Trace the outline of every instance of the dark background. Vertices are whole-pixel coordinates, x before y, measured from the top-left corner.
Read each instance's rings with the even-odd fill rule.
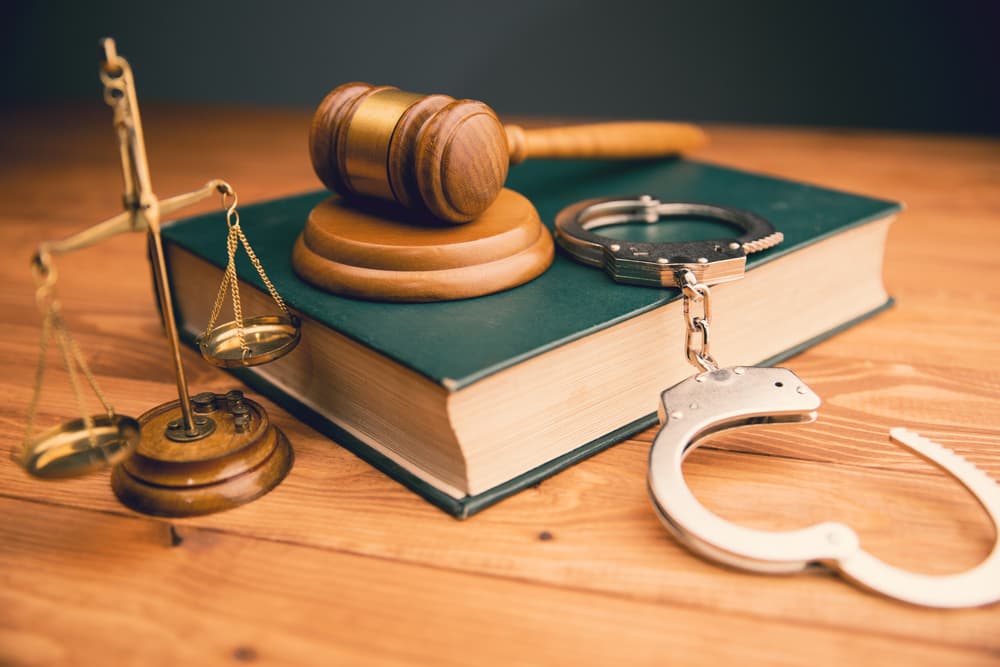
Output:
[[[703,1],[546,0],[501,3],[428,1],[356,2],[128,2],[104,0],[5,5],[0,14],[4,76],[0,103],[9,106],[73,100],[100,101],[97,39],[112,35],[135,70],[140,100],[254,105],[314,107],[330,88],[352,79],[396,86],[418,92],[438,92],[484,100],[503,114],[636,118],[664,118],[775,124],[826,125],[1000,134],[1000,1],[958,2]]]

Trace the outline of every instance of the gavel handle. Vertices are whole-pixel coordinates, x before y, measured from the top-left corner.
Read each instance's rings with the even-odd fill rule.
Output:
[[[658,157],[688,152],[705,144],[708,138],[702,129],[692,124],[669,122],[615,122],[526,130],[516,125],[505,125],[511,165],[517,164],[528,158],[609,158],[613,159]]]

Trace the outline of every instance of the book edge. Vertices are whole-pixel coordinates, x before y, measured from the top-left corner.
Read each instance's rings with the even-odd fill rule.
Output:
[[[546,353],[609,328],[619,323],[659,308],[680,298],[680,290],[675,288],[663,288],[664,296],[642,307],[616,318],[606,320],[598,324],[547,344],[520,355],[513,357],[460,378],[429,379],[440,384],[450,392],[458,391],[495,374]],[[853,229],[886,220],[890,221],[894,220],[902,208],[901,204],[884,200],[877,200],[892,207],[878,214],[857,219],[829,232],[813,236],[807,241],[793,247],[783,248],[779,245],[759,255],[748,255],[746,273],[750,273],[758,267],[800,251],[815,244]],[[810,187],[825,189],[818,186],[808,185]],[[752,176],[752,172],[744,172]]]
[[[458,519],[465,519],[527,488],[537,485],[546,479],[644,430],[657,422],[657,413],[651,413],[492,488],[474,495],[455,498],[440,490],[373,448],[309,406],[283,391],[261,375],[251,369],[226,369],[233,375],[255,391],[260,393],[307,425],[319,432],[440,509]],[[788,349],[761,362],[758,366],[770,366],[792,357],[892,307],[896,301],[891,297],[880,306]],[[187,331],[182,331],[182,338],[187,345],[194,345],[194,337]]]
[[[461,377],[433,377],[411,366],[408,361],[381,351],[379,353],[412,370],[449,392],[456,392],[504,370],[615,325],[661,307],[679,298],[681,293],[675,289],[663,289],[660,298],[654,299],[644,306],[566,336]],[[741,173],[749,176],[776,180],[853,197],[868,199],[882,204],[885,208],[878,213],[854,220],[834,230],[812,237],[802,244],[786,248],[779,246],[759,254],[749,256],[746,270],[749,274],[757,267],[766,264],[848,230],[886,219],[893,219],[903,207],[901,203],[869,196],[856,194],[816,184],[797,181],[783,177],[763,174],[703,161],[691,161],[715,169]],[[322,195],[322,190],[274,198],[252,204],[261,205],[291,200],[306,200]],[[168,231],[170,225],[204,217],[200,215],[164,224],[164,229]],[[342,330],[342,334],[362,345],[369,346],[366,342]],[[185,246],[181,245],[200,257],[221,268],[218,263]],[[168,242],[177,243],[168,237]]]
[[[468,498],[456,498],[444,492],[361,440],[339,425],[251,369],[234,368],[226,370],[255,391],[261,394],[305,424],[404,486],[440,509],[459,518],[466,518],[466,503]],[[184,332],[185,343],[190,344],[190,333]]]
[[[657,413],[652,413],[522,474],[502,484],[480,493],[460,499],[453,499],[462,506],[462,514],[456,514],[457,518],[464,519],[487,508],[509,496],[535,485],[555,474],[620,442],[658,422]],[[895,299],[891,296],[881,305],[876,308],[762,361],[755,366],[773,366],[810,348],[891,308],[895,303]]]

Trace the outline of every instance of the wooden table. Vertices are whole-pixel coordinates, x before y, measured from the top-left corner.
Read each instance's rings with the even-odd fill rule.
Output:
[[[927,610],[882,599],[829,576],[766,577],[727,570],[693,557],[662,530],[647,500],[644,480],[650,430],[462,523],[446,515],[264,400],[295,446],[297,464],[284,484],[260,501],[226,513],[173,523],[134,515],[115,502],[106,474],[58,483],[35,482],[4,457],[0,464],[0,664],[196,664],[258,661],[262,664],[874,664],[1000,664],[1000,606],[964,611]],[[906,425],[954,449],[1000,480],[1000,140],[845,131],[717,127],[704,159],[906,202],[908,209],[891,231],[885,277],[897,307],[787,362],[826,400],[816,425],[728,435],[689,458],[688,482],[709,508],[734,521],[766,529],[793,528],[829,518],[850,522],[873,554],[899,566],[932,573],[964,570],[986,556],[995,539],[987,517],[955,481],[886,441],[889,426]],[[0,141],[0,244],[7,258],[2,271],[2,446],[18,447],[33,383],[40,319],[34,303],[27,259],[40,240],[59,238],[119,211],[120,175],[109,112],[97,102],[82,108],[3,111]],[[61,290],[69,323],[119,412],[133,415],[176,396],[154,306],[142,235],[128,235],[60,260]],[[318,185],[306,158],[307,112],[159,107],[143,109],[154,187],[161,196],[187,191],[214,176],[228,179],[246,202],[314,189]],[[66,378],[55,363],[45,385],[40,421],[51,425],[77,414]],[[186,349],[183,355],[193,391],[224,391],[236,382]]]

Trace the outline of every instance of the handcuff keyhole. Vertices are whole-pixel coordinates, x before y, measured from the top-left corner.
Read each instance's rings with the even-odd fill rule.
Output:
[[[779,382],[775,382],[774,385],[775,387],[780,388],[784,386],[783,383],[784,382],[777,381]]]

